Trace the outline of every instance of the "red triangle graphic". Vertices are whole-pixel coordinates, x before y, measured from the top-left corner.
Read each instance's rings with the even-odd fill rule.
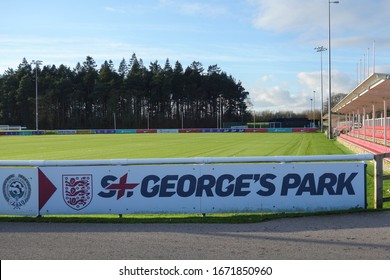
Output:
[[[55,192],[57,189],[53,184],[42,171],[38,168],[38,175],[39,195],[39,209],[40,211],[43,207]]]

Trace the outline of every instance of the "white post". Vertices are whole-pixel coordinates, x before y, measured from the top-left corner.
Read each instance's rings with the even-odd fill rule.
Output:
[[[358,138],[360,138],[360,130],[361,118],[360,111],[358,108],[357,112],[358,116],[357,114],[357,120],[358,124],[357,128]]]
[[[383,135],[384,145],[386,148],[387,144],[387,127],[386,123],[387,117],[387,104],[386,99],[383,100],[384,106],[384,127],[383,125],[384,129]]]
[[[364,140],[366,140],[366,117],[365,106],[363,106],[363,120],[362,124],[364,131]]]
[[[375,173],[374,180],[374,208],[377,209],[381,209],[383,206],[383,163],[384,155],[382,154],[378,154],[374,156],[374,169]]]
[[[373,75],[375,72],[375,39],[373,42]]]
[[[315,120],[316,122],[315,113],[315,107],[316,103],[315,105],[316,101],[315,96],[316,91],[313,91],[313,129],[315,126]]]
[[[39,128],[38,127],[38,79],[37,72],[38,64],[36,64],[36,70],[35,68],[36,72],[35,70],[36,74],[36,98],[35,96],[36,100],[36,128],[37,132]]]
[[[328,14],[329,17],[328,20],[329,27],[328,32],[328,40],[329,44],[328,51],[328,84],[329,82],[328,91],[329,89],[328,98],[328,139],[333,139],[332,122],[331,99],[331,16],[330,11],[331,13],[331,9],[330,7],[333,2],[333,4],[337,4],[340,2],[338,1],[328,1],[328,9],[329,7]]]
[[[373,102],[372,107],[372,116],[373,126],[372,130],[373,136],[373,142],[375,143],[376,141],[375,140],[376,126],[375,119],[376,121],[375,110],[375,105]]]
[[[367,51],[367,77],[371,76],[370,75],[370,68],[369,63],[370,65],[370,59],[369,54],[370,48],[368,48]]]
[[[38,66],[42,64],[42,61],[38,60],[34,60],[33,59],[32,64],[35,64],[36,88],[35,102],[36,120],[36,130],[38,131],[39,127],[38,129],[38,79],[37,72]]]
[[[366,54],[364,54],[363,70],[363,82],[366,78],[365,76],[366,74]]]
[[[318,51],[316,52],[320,52],[321,56],[321,76],[320,74],[321,80],[321,121],[321,130],[322,134],[324,132],[323,127],[323,106],[324,102],[323,97],[323,63],[322,52],[326,51],[327,49],[322,46],[318,47],[317,47],[314,49]]]

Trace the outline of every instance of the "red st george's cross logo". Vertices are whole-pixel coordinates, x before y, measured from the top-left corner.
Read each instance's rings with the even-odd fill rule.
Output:
[[[134,189],[138,184],[136,183],[127,183],[127,178],[128,174],[126,172],[126,174],[121,177],[120,176],[119,183],[113,183],[106,187],[106,190],[116,190],[117,192],[117,200],[118,200],[122,197],[123,197],[126,191]]]

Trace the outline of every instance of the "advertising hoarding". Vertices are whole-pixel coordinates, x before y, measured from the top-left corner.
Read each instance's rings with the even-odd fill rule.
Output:
[[[40,206],[40,214],[72,214],[113,213],[117,214],[136,213],[201,213],[234,212],[297,211],[321,211],[356,208],[365,208],[366,203],[365,192],[365,163],[336,163],[247,164],[174,165],[112,166],[48,167],[40,167],[40,190],[43,194],[49,187],[51,194]]]

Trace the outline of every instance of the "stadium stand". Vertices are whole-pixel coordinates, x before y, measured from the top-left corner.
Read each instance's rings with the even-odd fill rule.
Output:
[[[358,146],[374,154],[385,153],[390,152],[389,146],[390,136],[390,118],[387,117],[388,107],[388,100],[390,96],[390,74],[374,73],[359,85],[341,101],[332,108],[332,121],[337,124],[333,128],[338,138]]]
[[[344,134],[342,134],[338,137],[341,137],[341,139],[350,143],[358,146],[364,150],[370,153],[375,154],[387,153],[390,152],[390,148],[383,145],[364,140],[351,136]]]

